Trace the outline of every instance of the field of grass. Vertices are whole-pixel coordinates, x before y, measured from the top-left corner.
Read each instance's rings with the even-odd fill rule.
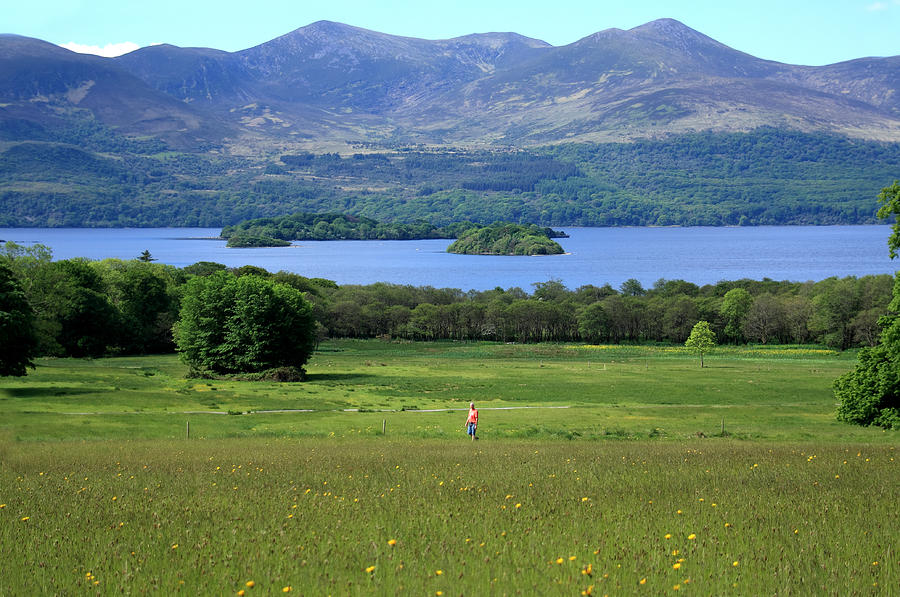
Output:
[[[369,341],[325,344],[309,365],[309,381],[299,384],[184,379],[185,367],[173,356],[79,360],[42,360],[26,379],[0,379],[0,561],[5,562],[0,594],[227,594],[392,595],[769,594],[890,595],[900,591],[896,504],[900,489],[895,433],[836,423],[831,380],[852,367],[856,356],[807,347],[722,348],[707,358],[703,370],[693,355],[676,348],[438,343],[403,344]],[[471,443],[463,433],[464,410],[471,399],[481,408],[481,441]]]
[[[701,370],[697,358],[682,348],[637,346],[611,347],[442,343],[396,343],[364,341],[329,343],[312,357],[307,383],[289,384],[185,379],[186,367],[174,356],[80,360],[42,360],[26,378],[0,380],[0,430],[19,440],[46,440],[183,438],[189,422],[192,438],[333,436],[352,437],[380,435],[383,422],[390,437],[463,438],[464,408],[473,400],[481,411],[481,434],[485,440],[520,438],[684,438],[720,434],[724,418],[726,432],[744,439],[892,442],[892,434],[837,423],[831,381],[854,365],[856,355],[806,347],[721,348],[707,358],[707,366]]]
[[[900,489],[900,473],[894,446],[757,443],[731,440],[672,442],[446,441],[431,439],[250,439],[232,440],[171,440],[95,443],[0,444],[0,555],[4,563],[3,594],[156,593],[272,595],[285,590],[308,595],[669,594],[726,595],[890,595],[900,587],[897,545],[896,498]]]

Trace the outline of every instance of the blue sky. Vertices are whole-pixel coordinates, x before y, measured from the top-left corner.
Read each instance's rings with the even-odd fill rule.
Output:
[[[448,38],[477,32],[512,31],[561,46],[598,31],[613,27],[627,29],[663,17],[675,18],[725,44],[758,57],[796,64],[818,65],[867,56],[892,56],[900,53],[900,0],[745,0],[741,2],[702,0],[685,1],[657,0],[463,0],[431,3],[420,0],[331,0],[256,0],[249,2],[195,0],[156,0],[151,2],[127,0],[42,0],[9,2],[0,13],[0,32],[27,35],[62,45],[72,43],[84,46],[130,48],[164,42],[182,46],[203,46],[232,51],[248,48],[318,20],[331,20],[386,33],[430,39]]]

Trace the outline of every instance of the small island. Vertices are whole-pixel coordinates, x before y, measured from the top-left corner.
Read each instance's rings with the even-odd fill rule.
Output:
[[[478,226],[470,222],[462,222],[440,227],[421,221],[404,224],[398,223],[383,223],[370,218],[334,213],[295,213],[287,216],[252,219],[224,228],[221,233],[221,237],[229,240],[228,246],[285,246],[280,244],[264,244],[244,245],[232,244],[232,239],[236,237],[252,238],[256,242],[270,241],[275,242],[318,240],[411,240],[434,239],[456,239],[461,232]]]
[[[408,223],[383,223],[366,217],[337,214],[297,213],[285,216],[249,220],[224,228],[220,236],[228,240],[227,247],[288,247],[291,241],[316,240],[397,240],[458,239],[447,248],[449,253],[480,255],[549,255],[564,253],[562,247],[551,239],[567,237],[566,233],[539,226],[498,222],[485,226],[466,221],[439,227],[423,221]]]
[[[499,222],[489,226],[466,231],[453,243],[446,250],[451,253],[474,255],[547,255],[564,254],[564,249],[550,237],[561,237],[565,234],[534,225],[523,225]]]
[[[284,247],[292,245],[289,241],[274,238],[270,236],[242,233],[229,236],[226,247],[231,248],[248,248],[271,247]]]

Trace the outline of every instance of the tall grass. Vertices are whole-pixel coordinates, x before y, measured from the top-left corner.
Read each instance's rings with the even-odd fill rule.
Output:
[[[896,496],[900,494],[900,475],[894,446],[683,441],[611,443],[534,441],[284,439],[26,444],[0,441],[0,558],[5,564],[0,586],[4,594],[155,593],[274,595],[284,590],[309,595],[662,594],[890,594],[900,587],[900,556],[897,552]]]

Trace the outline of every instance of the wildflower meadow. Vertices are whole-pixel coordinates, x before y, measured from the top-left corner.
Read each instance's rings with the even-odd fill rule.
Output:
[[[409,346],[371,342],[327,345],[312,359],[309,381],[299,384],[185,379],[182,365],[170,357],[41,361],[27,381],[5,379],[0,386],[0,581],[1,594],[426,595],[760,595],[764,594],[891,595],[900,590],[895,504],[900,491],[895,432],[852,427],[834,422],[830,380],[853,365],[851,356],[796,347],[773,356],[770,349],[712,353],[702,371],[691,354],[647,347],[614,348],[442,344]],[[483,408],[479,441],[469,441],[462,428],[469,399]]]

